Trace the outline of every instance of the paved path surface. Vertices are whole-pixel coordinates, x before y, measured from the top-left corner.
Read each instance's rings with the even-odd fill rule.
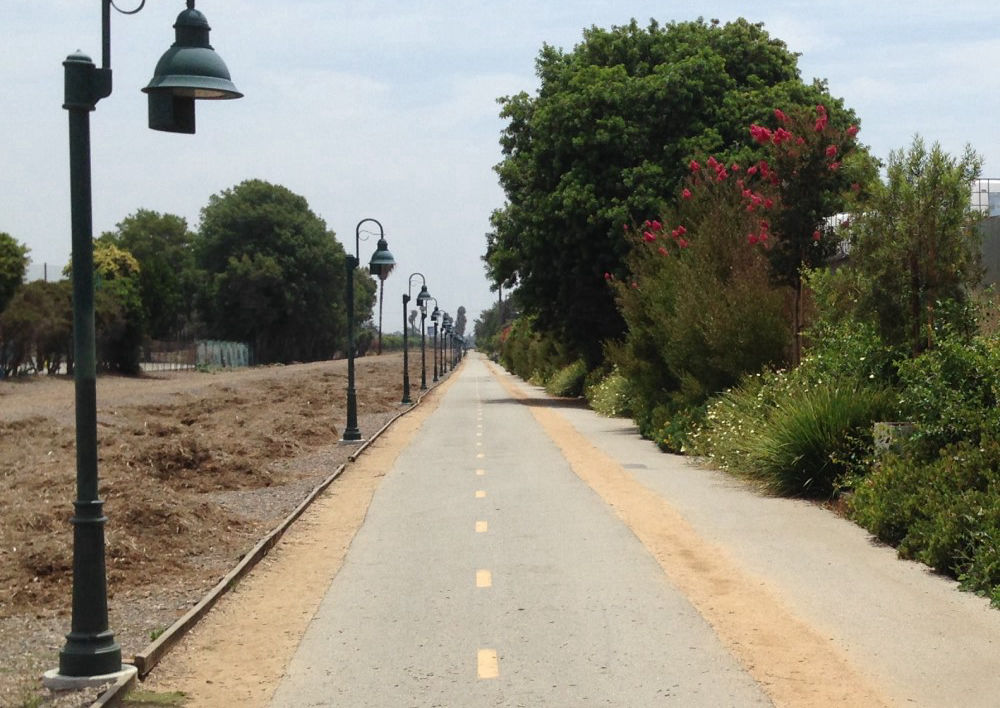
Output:
[[[273,697],[272,706],[656,706],[859,705],[1000,706],[1000,613],[913,564],[898,562],[891,550],[874,546],[858,528],[807,503],[759,497],[723,475],[701,470],[640,440],[630,425],[548,399],[471,355],[441,403],[381,482],[362,527]],[[612,475],[603,481],[580,471],[589,465]],[[638,497],[657,513],[643,515],[631,500]]]

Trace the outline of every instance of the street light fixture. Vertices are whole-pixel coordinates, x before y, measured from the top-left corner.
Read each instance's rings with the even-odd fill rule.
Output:
[[[96,338],[95,331],[90,116],[99,101],[112,94],[112,72],[110,64],[110,32],[111,0],[102,0],[102,66],[97,68],[90,57],[78,52],[68,56],[64,62],[64,108],[69,112],[74,364],[76,443],[76,498],[72,520],[74,544],[71,630],[59,655],[59,669],[46,672],[43,682],[52,689],[77,687],[106,682],[106,676],[122,671],[121,649],[108,625],[103,501],[99,500],[96,399]],[[150,83],[142,90],[148,94],[149,128],[171,132],[195,133],[194,99],[231,99],[243,96],[231,82],[227,67],[208,44],[209,26],[204,16],[188,0],[187,9],[180,13],[174,26],[176,42],[159,60]],[[146,2],[141,0],[137,8],[121,14],[137,14]]]
[[[443,320],[443,329],[444,335],[442,339],[442,359],[441,364],[442,372],[448,372],[448,347],[453,325],[453,321],[449,313],[444,313]]]
[[[379,241],[369,264],[369,272],[384,280],[395,266],[395,260],[389,251],[381,223],[372,218],[365,218],[358,222],[356,229],[356,247],[354,256],[348,254],[345,259],[347,272],[346,294],[348,313],[348,351],[347,421],[341,442],[356,442],[362,440],[357,419],[357,401],[355,385],[355,322],[354,293],[354,271],[360,262],[359,249],[362,225],[369,221],[378,226]]]
[[[411,299],[412,281],[415,276],[419,276],[423,284],[417,298],[417,304],[421,314],[421,324],[423,329],[424,319],[426,315],[426,304],[430,297],[427,289],[425,276],[417,271],[409,276],[407,293],[402,295],[403,311],[403,346],[404,352],[403,375],[403,396],[401,402],[402,406],[412,404],[410,393],[408,357],[408,334],[409,326],[407,318],[407,304]],[[424,377],[422,383],[422,388],[426,388]],[[423,333],[422,335],[422,348],[423,346]]]
[[[441,314],[438,305],[437,299],[432,297],[429,299],[434,300],[435,306],[430,316],[433,324],[433,336],[434,336],[432,352],[433,358],[433,382],[438,382],[438,358],[437,354],[438,330],[438,320]]]

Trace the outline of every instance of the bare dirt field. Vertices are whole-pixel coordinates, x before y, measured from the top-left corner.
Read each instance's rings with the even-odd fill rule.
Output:
[[[220,371],[159,373],[138,378],[101,377],[98,382],[99,472],[107,522],[106,539],[110,624],[127,660],[190,608],[321,481],[347,459],[356,446],[337,444],[345,423],[346,360],[309,364]],[[41,687],[40,674],[56,665],[70,621],[72,534],[69,519],[75,494],[75,450],[73,381],[65,377],[40,377],[0,382],[0,647],[0,706],[79,705],[51,697]],[[402,354],[387,354],[356,360],[359,427],[366,438],[401,410]],[[419,393],[419,357],[410,357],[412,395]]]

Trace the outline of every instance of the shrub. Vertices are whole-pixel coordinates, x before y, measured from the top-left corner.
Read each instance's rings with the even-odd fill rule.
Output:
[[[1000,607],[1000,441],[991,435],[977,444],[963,442],[948,446],[937,458],[928,462],[920,459],[910,451],[901,455],[887,455],[857,487],[849,506],[851,517],[883,541],[897,546],[900,556],[920,561],[959,580],[966,589],[989,595],[994,603]]]
[[[748,442],[747,473],[761,480],[774,492],[791,496],[832,497],[839,479],[849,470],[845,462],[857,457],[859,445],[863,451],[872,447],[871,431],[873,422],[890,417],[894,402],[892,394],[887,389],[872,387],[840,387],[830,384],[820,384],[790,396],[775,406],[765,424]]]
[[[546,390],[550,395],[562,397],[578,397],[583,394],[584,384],[587,373],[587,368],[584,360],[578,360],[561,369],[550,378],[546,384]]]
[[[610,373],[595,384],[587,388],[585,392],[590,406],[596,412],[607,417],[626,417],[632,414],[631,387],[629,382],[616,368]]]

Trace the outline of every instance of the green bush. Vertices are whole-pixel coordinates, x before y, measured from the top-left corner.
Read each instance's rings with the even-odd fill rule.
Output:
[[[679,409],[675,411],[660,422],[655,433],[652,437],[660,449],[666,452],[681,454],[688,452],[692,434],[699,429],[705,420],[706,410],[704,406]],[[663,414],[662,409],[656,413]]]
[[[585,392],[590,407],[596,412],[607,417],[629,417],[632,413],[631,386],[628,380],[617,369],[613,369],[611,373],[606,375],[593,385],[586,388]]]
[[[934,456],[942,446],[963,441],[977,442],[984,433],[1000,430],[1000,417],[997,404],[1000,393],[1000,342],[995,338],[976,337],[970,340],[958,335],[946,334],[939,338],[936,346],[917,357],[899,363],[899,373],[902,390],[901,399],[904,415],[918,423],[917,440],[928,457]]]
[[[872,423],[890,417],[894,407],[894,398],[890,390],[874,387],[841,387],[831,384],[820,384],[795,393],[775,406],[766,422],[748,442],[748,474],[763,481],[770,490],[783,495],[828,498],[833,495],[842,476],[851,469],[844,462],[856,457],[872,447]]]
[[[857,487],[848,508],[851,517],[883,541],[897,546],[900,556],[920,561],[961,581],[963,587],[989,596],[1000,607],[1000,441],[991,435],[976,444],[963,442],[948,446],[932,461],[923,461],[910,452],[899,455],[887,455]]]
[[[547,392],[551,395],[561,397],[578,397],[583,394],[584,384],[587,373],[587,368],[584,360],[578,360],[561,369],[550,378],[545,385]]]

